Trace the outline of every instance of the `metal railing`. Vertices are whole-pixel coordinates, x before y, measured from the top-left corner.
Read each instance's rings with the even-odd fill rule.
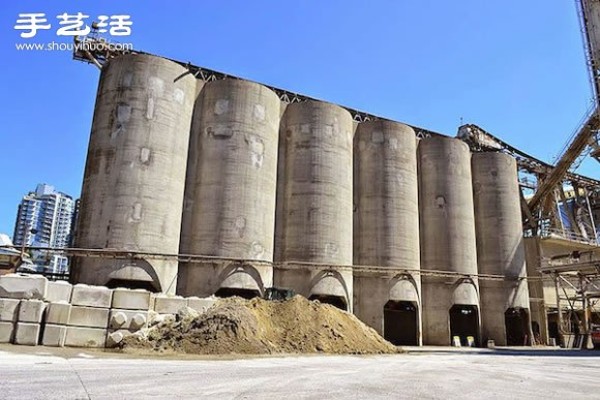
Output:
[[[169,260],[184,263],[201,265],[206,264],[212,264],[216,262],[237,264],[259,264],[271,267],[275,269],[329,269],[333,270],[344,269],[357,273],[383,276],[416,275],[445,278],[462,279],[466,278],[483,280],[506,281],[518,281],[527,280],[527,277],[519,276],[512,277],[498,274],[465,273],[461,272],[423,269],[416,269],[399,266],[365,265],[347,265],[323,263],[315,263],[291,261],[287,262],[274,262],[262,260],[201,255],[166,253],[159,253],[112,249],[55,248],[27,246],[24,251],[34,250],[39,251],[60,251],[69,257],[82,257],[112,259],[139,260]],[[21,249],[21,246],[2,245],[0,249],[4,248]]]
[[[585,237],[570,230],[565,230],[558,228],[545,227],[541,227],[539,231],[539,236],[543,238],[555,238],[573,241],[593,245],[599,245],[598,238],[593,238]]]

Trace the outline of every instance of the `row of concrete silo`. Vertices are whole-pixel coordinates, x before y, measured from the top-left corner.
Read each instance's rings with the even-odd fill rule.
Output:
[[[499,344],[523,344],[529,335],[527,290],[515,160],[501,153],[471,153],[466,145],[457,139],[434,137],[417,141],[414,131],[404,124],[380,120],[357,124],[343,107],[317,101],[283,104],[272,90],[258,84],[236,79],[206,82],[196,80],[184,67],[164,59],[146,55],[125,55],[107,62],[101,74],[86,167],[76,245],[81,248],[127,250],[139,256],[128,258],[85,257],[77,259],[72,272],[75,281],[97,284],[137,286],[167,292],[201,296],[260,295],[270,286],[289,288],[302,295],[336,305],[353,313],[396,344],[449,344],[454,336],[460,341],[493,339]],[[182,262],[142,253],[214,256],[214,261]],[[478,279],[478,273],[505,276],[505,280]]]

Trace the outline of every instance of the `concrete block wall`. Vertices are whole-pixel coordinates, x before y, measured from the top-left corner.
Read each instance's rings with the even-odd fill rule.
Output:
[[[66,282],[50,282],[42,276],[19,274],[11,274],[0,277],[0,343],[9,343],[34,346],[39,345],[58,347],[116,347],[127,335],[138,334],[150,324],[151,316],[175,314],[188,307],[202,314],[215,303],[217,298],[187,298],[172,295],[156,294],[140,289],[111,288],[81,284],[72,285]]]

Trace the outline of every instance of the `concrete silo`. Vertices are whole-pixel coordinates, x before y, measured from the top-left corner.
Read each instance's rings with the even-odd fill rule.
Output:
[[[414,130],[403,124],[384,120],[359,123],[354,140],[354,265],[392,267],[408,270],[420,270],[419,242],[419,219],[417,163],[417,142]],[[420,345],[421,339],[420,275],[407,272],[391,271],[387,274],[366,271],[354,271],[354,313],[395,345]]]
[[[182,243],[182,248],[188,249],[192,254],[247,260],[249,262],[217,262],[210,264],[189,264],[182,266],[187,280],[180,287],[182,294],[202,296],[216,294],[222,296],[236,295],[250,297],[263,294],[264,289],[272,285],[272,271],[276,191],[278,132],[280,116],[280,100],[276,94],[264,86],[244,80],[226,79],[207,83],[201,93],[195,109],[191,143],[195,143],[197,147],[189,150],[194,160],[188,164],[196,171],[188,171],[188,176],[193,176],[194,182],[189,243]]]
[[[156,56],[129,54],[111,60],[103,67],[97,96],[83,185],[76,246],[81,248],[104,249],[176,254],[179,247],[179,237],[189,134],[196,82],[185,68],[171,61]],[[99,285],[141,287],[157,291],[175,292],[178,260],[142,258],[130,259],[82,258],[75,259],[72,273],[74,281]]]
[[[494,340],[497,345],[523,345],[530,344],[531,338],[529,295],[526,278],[526,267],[516,161],[511,156],[500,153],[475,153],[472,158],[473,182],[479,273],[504,276],[505,280],[480,280],[482,340]]]
[[[180,236],[180,244],[179,253],[183,255],[188,255],[192,252],[189,248],[191,242],[193,206],[195,195],[195,183],[198,161],[198,135],[194,135],[190,134],[187,161],[185,186]],[[194,117],[202,108],[202,96],[199,95],[207,82],[197,78],[194,110],[190,132],[194,132],[195,128],[194,122],[199,123],[199,118],[194,119]],[[190,268],[187,262],[183,261],[179,263],[179,271],[177,283],[177,294],[184,294],[187,288],[187,273]]]
[[[352,141],[353,121],[350,113],[336,105],[315,101],[289,104],[283,116],[280,129],[280,140],[286,141],[281,147],[282,166],[284,170],[278,183],[280,209],[278,225],[278,243],[281,247],[277,252],[283,265],[279,266],[274,277],[276,286],[290,288],[307,297],[330,303],[347,310],[352,308],[352,238],[353,221],[352,188]]]
[[[479,344],[480,322],[478,286],[476,277],[477,271],[477,257],[471,172],[470,152],[468,146],[460,140],[446,137],[432,137],[421,140],[418,147],[419,163],[419,189],[421,264],[422,269],[442,272],[436,276],[428,275],[422,276],[423,332],[423,343],[430,345],[449,345],[453,337],[459,337],[464,346],[470,337]],[[443,272],[460,273],[465,275],[448,277],[443,276]]]

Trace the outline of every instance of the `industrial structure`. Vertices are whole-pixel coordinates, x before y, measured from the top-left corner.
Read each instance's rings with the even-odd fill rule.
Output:
[[[392,342],[417,345],[422,343],[422,315],[420,261],[418,178],[417,169],[417,141],[414,130],[406,125],[389,121],[380,120],[359,123],[354,138],[354,202],[356,209],[354,216],[354,265],[379,266],[386,268],[389,272],[383,275],[367,268],[353,273],[354,290],[354,313],[370,326],[379,327],[379,332]],[[395,272],[394,265],[406,268],[404,272]]]
[[[449,338],[460,337],[465,345],[467,337],[472,337],[475,342],[479,342],[481,314],[477,275],[478,271],[471,165],[471,155],[467,144],[453,138],[434,137],[421,140],[418,147],[419,177],[421,264],[423,269],[457,273],[457,278],[451,281],[445,276],[426,276],[422,278],[422,300],[424,305],[424,343],[447,346]]]
[[[124,286],[189,296],[262,296],[271,287],[284,288],[352,312],[394,344],[469,345],[523,345],[550,343],[552,338],[566,345],[569,331],[576,331],[588,339],[593,320],[591,310],[600,267],[597,230],[600,207],[600,182],[568,171],[582,154],[596,154],[597,114],[595,109],[554,167],[519,151],[476,125],[463,125],[454,138],[196,66],[137,51],[120,52],[102,48],[103,39],[93,35],[79,39],[75,58],[99,66],[101,74],[83,184],[80,214],[74,248],[69,250],[74,262],[72,281],[112,287]],[[581,16],[597,95],[596,48],[600,48],[600,2],[582,1]],[[583,322],[577,326],[565,323],[566,313]],[[571,292],[560,293],[560,282],[569,282]]]
[[[104,68],[100,81],[84,177],[75,247],[88,248],[110,248],[137,252],[178,253],[190,126],[194,102],[195,80],[189,75],[175,82],[175,78],[186,72],[185,68],[162,58],[143,55],[127,55],[113,60]],[[178,263],[168,260],[111,261],[84,257],[74,259],[73,278],[78,281],[96,284],[106,284],[110,279],[116,284],[120,282],[135,282],[142,287],[150,286],[162,291],[174,290]]]
[[[462,141],[307,98],[286,102],[280,91],[237,78],[193,80],[201,71],[150,54],[121,54],[104,62],[86,167],[76,248],[121,254],[119,258],[76,256],[73,280],[90,284],[137,287],[190,296],[261,296],[272,286],[289,289],[356,314],[395,344],[449,344],[476,345],[492,339],[499,344],[528,344],[532,340],[525,270],[516,162],[502,153],[478,153],[472,160],[470,147]],[[500,220],[500,229],[489,229],[490,221]],[[492,280],[481,284],[481,274]]]
[[[223,296],[236,294],[245,297],[252,297],[263,293],[265,287],[272,287],[273,240],[275,228],[275,195],[277,180],[278,133],[280,116],[280,102],[274,92],[256,83],[238,80],[222,80],[205,83],[196,101],[190,141],[187,175],[187,202],[184,218],[184,230],[188,231],[181,241],[180,247],[182,253],[201,254],[219,257],[253,260],[256,264],[233,268],[222,263],[215,263],[209,268],[199,268],[194,264],[181,265],[179,292],[194,295],[209,296],[215,294]]]

